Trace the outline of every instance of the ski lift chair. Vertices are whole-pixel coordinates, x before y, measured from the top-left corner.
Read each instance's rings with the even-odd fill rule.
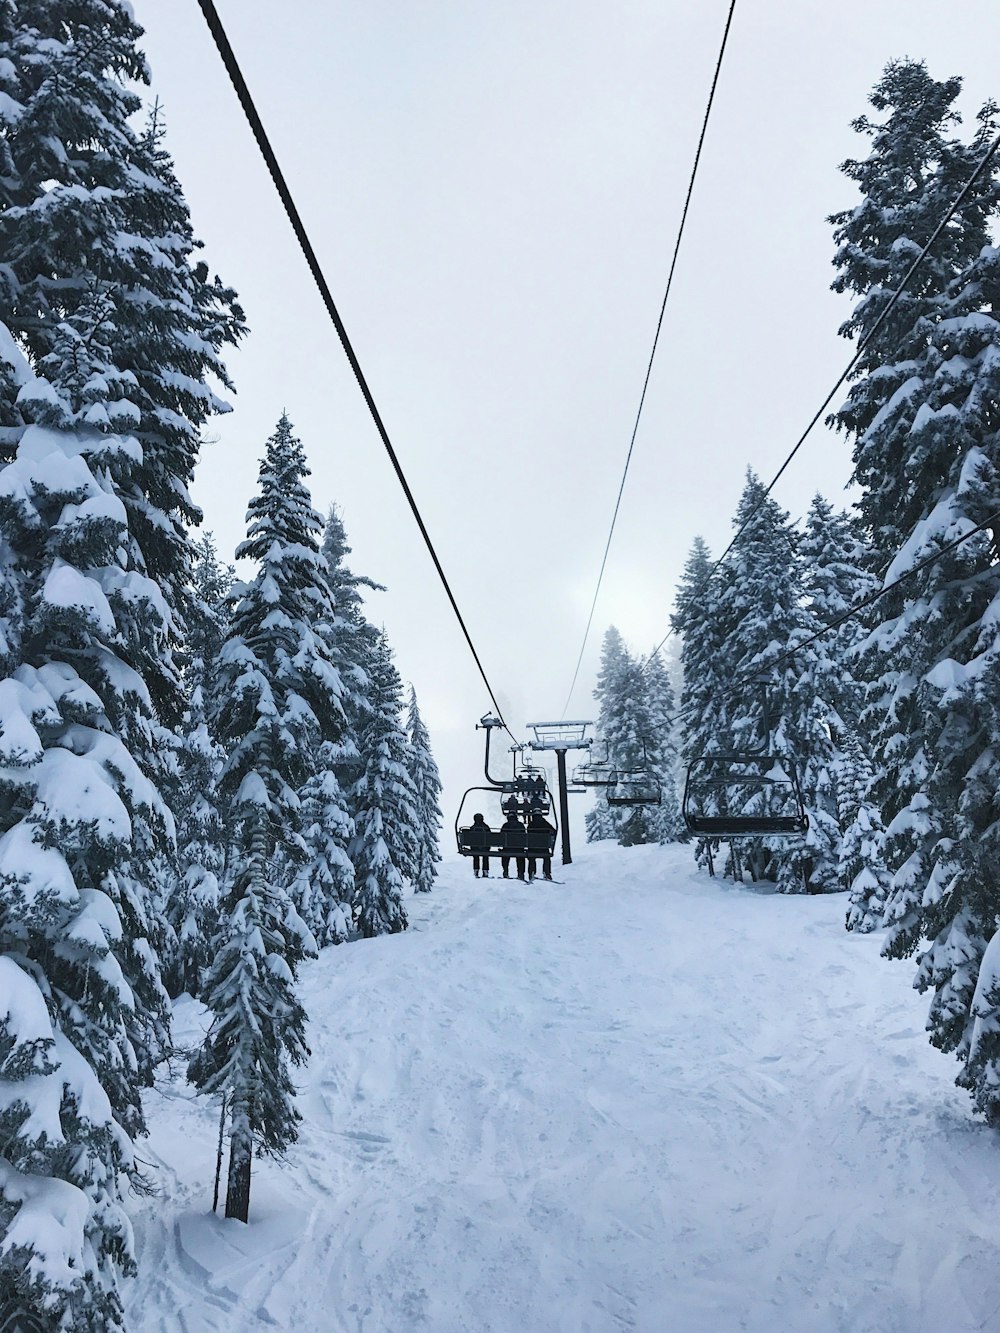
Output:
[[[514,782],[519,792],[527,796],[529,800],[542,795],[547,791],[547,774],[545,769],[530,760],[521,764],[515,771]]]
[[[574,787],[586,788],[609,787],[612,783],[614,768],[607,753],[607,747],[604,747],[603,757],[593,755],[592,751],[585,760],[576,766],[570,779]]]
[[[612,770],[610,780],[607,786],[606,799],[609,806],[618,807],[649,806],[661,804],[662,797],[660,785],[649,770],[644,768],[636,768],[625,770]]]
[[[515,774],[515,779],[534,779],[538,777],[546,778],[546,772],[541,766],[529,759],[521,762]]]
[[[773,754],[712,753],[696,757],[688,765],[681,814],[688,831],[698,836],[729,840],[736,838],[768,836],[799,837],[807,832],[809,824],[795,767],[786,759]]]
[[[554,813],[552,793],[547,787],[544,769],[529,765],[516,772],[516,755],[523,747],[515,748],[515,770],[511,779],[494,778],[489,771],[490,741],[492,730],[502,725],[498,719],[486,714],[477,727],[486,731],[484,771],[487,782],[467,789],[460,803],[455,822],[456,847],[461,856],[506,855],[551,855],[554,851],[559,824]],[[527,823],[532,815],[550,815],[553,823],[543,828],[530,828]],[[524,818],[521,830],[500,827],[512,816]],[[471,817],[478,812],[483,813],[485,823],[477,826]]]
[[[553,855],[559,825],[554,812],[551,792],[546,788],[544,794],[538,794],[542,805],[532,805],[530,796],[526,799],[520,797],[513,782],[497,787],[478,786],[468,789],[462,799],[455,822],[456,846],[461,856],[504,855]],[[525,817],[535,814],[551,815],[553,827],[539,829],[524,825],[522,831],[502,829],[495,816],[498,794],[500,813],[507,817],[514,815]],[[475,825],[471,818],[477,807],[486,806],[488,810],[491,803],[493,807],[484,825]]]
[[[688,831],[702,837],[725,840],[763,836],[797,838],[806,833],[809,825],[800,784],[794,764],[790,759],[773,751],[771,739],[779,722],[772,709],[766,675],[755,681],[761,692],[760,727],[763,741],[759,749],[704,754],[691,760],[688,766],[682,803],[682,817]]]
[[[606,799],[609,806],[618,807],[661,805],[661,787],[648,761],[645,742],[643,740],[643,756],[642,763],[620,768],[611,768],[607,786]]]

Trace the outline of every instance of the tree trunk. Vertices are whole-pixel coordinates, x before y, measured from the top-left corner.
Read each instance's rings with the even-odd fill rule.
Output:
[[[737,842],[731,842],[730,847],[731,861],[733,869],[733,875],[734,883],[743,883],[743,875],[741,859]]]
[[[230,1142],[230,1151],[225,1216],[248,1223],[251,1175],[252,1145],[249,1134],[241,1128],[234,1127]]]
[[[218,1142],[212,1211],[216,1213],[218,1204],[223,1154],[223,1148],[225,1120],[227,1105],[227,1100],[224,1094],[221,1103]]]

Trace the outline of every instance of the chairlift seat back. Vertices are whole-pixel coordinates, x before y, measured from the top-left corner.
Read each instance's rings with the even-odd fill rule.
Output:
[[[458,834],[461,849],[477,852],[481,852],[489,850],[492,837],[492,831],[485,825],[472,825],[458,830]]]
[[[695,757],[688,766],[682,806],[682,817],[689,832],[699,836],[726,839],[766,836],[798,837],[807,832],[809,824],[795,767],[785,756],[765,753],[723,752]],[[736,810],[706,808],[706,800],[720,793],[739,793]],[[755,796],[761,799],[765,809],[751,809]],[[723,800],[722,805],[730,805],[732,800]]]

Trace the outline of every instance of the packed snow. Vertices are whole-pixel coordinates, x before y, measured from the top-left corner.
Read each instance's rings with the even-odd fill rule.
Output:
[[[250,1226],[210,1213],[219,1111],[184,1084],[182,1059],[148,1098],[153,1137],[142,1149],[160,1193],[133,1203],[141,1276],[125,1286],[132,1328],[148,1330],[436,1331],[761,1330],[960,1333],[1000,1327],[1000,1161],[994,1133],[973,1120],[966,1097],[953,1087],[954,1062],[929,1048],[922,1028],[926,1001],[911,990],[912,967],[881,961],[878,938],[844,932],[845,896],[791,897],[723,884],[693,870],[689,848],[595,845],[555,872],[561,885],[473,878],[467,863],[447,862],[433,894],[409,899],[411,931],[328,949],[303,971],[312,1060],[301,1078],[302,1136],[284,1163],[255,1163]],[[176,1012],[178,1043],[195,1046],[206,1019],[200,1005],[182,999]]]

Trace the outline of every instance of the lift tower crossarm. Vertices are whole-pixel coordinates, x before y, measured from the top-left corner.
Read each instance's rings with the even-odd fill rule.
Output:
[[[589,749],[593,741],[585,736],[586,729],[594,724],[589,720],[562,720],[557,722],[539,722],[528,724],[535,734],[535,739],[531,744],[531,749],[536,751],[551,750],[556,751],[562,838],[562,863],[566,865],[572,862],[569,825],[566,755],[568,750]]]
[[[586,729],[594,724],[591,720],[562,720],[557,722],[539,722],[526,724],[535,732],[536,740],[530,743],[533,750],[554,750],[589,749],[593,741],[585,737]]]

